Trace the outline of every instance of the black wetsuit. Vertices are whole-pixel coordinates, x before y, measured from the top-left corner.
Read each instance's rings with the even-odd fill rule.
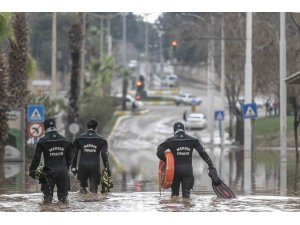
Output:
[[[53,191],[56,184],[57,188],[57,196],[59,201],[66,201],[70,187],[70,181],[68,173],[69,167],[71,166],[73,150],[72,148],[72,144],[68,141],[54,129],[46,132],[45,136],[40,139],[36,145],[35,154],[29,169],[30,174],[34,174],[34,170],[35,171],[39,165],[42,153],[44,157],[44,166],[48,167],[55,172],[55,179],[50,180],[46,183],[41,183],[41,190],[44,195],[44,200],[47,202],[51,202],[53,198]]]
[[[105,167],[109,169],[108,152],[107,150],[108,146],[107,141],[93,130],[89,129],[86,133],[81,134],[78,138],[76,138],[73,144],[75,154],[73,159],[72,168],[76,168],[77,162],[77,157],[80,150],[80,158],[78,168],[78,173],[79,171],[78,177],[80,181],[80,186],[85,188],[89,185],[87,182],[89,178],[89,183],[90,191],[97,194],[98,186],[100,183],[101,172],[100,171],[100,153]]]
[[[165,156],[164,154],[165,150],[170,149],[174,157],[175,165],[175,172],[173,182],[171,187],[172,191],[172,196],[179,196],[179,192],[180,182],[182,186],[182,196],[185,198],[189,198],[190,194],[190,189],[193,189],[194,180],[192,162],[192,157],[193,149],[195,149],[206,163],[210,167],[214,166],[210,158],[203,147],[200,143],[198,139],[192,137],[186,134],[182,130],[181,132],[176,133],[173,137],[169,138],[158,146],[157,151],[157,155],[161,160],[165,161]]]

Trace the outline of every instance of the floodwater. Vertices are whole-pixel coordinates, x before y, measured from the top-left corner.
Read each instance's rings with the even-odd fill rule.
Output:
[[[123,171],[119,168],[112,167],[114,188],[111,193],[94,195],[92,194],[82,195],[78,193],[78,183],[75,177],[71,176],[72,187],[69,196],[69,205],[59,205],[55,195],[53,204],[45,206],[39,204],[42,200],[39,184],[27,175],[29,163],[20,163],[6,162],[1,169],[0,184],[0,211],[16,211],[20,212],[27,211],[90,211],[95,212],[102,211],[106,212],[149,211],[180,212],[184,211],[203,212],[222,212],[226,211],[235,212],[255,211],[264,212],[287,211],[300,212],[299,173],[299,165],[295,162],[294,151],[288,151],[288,162],[280,165],[279,151],[263,150],[256,150],[251,165],[251,160],[244,157],[243,151],[239,149],[225,149],[223,160],[220,160],[221,150],[217,148],[213,150],[207,150],[214,162],[223,180],[237,194],[237,199],[229,200],[222,200],[217,198],[212,189],[206,166],[197,154],[193,158],[195,182],[190,201],[180,198],[170,199],[170,190],[166,190],[159,194],[156,175],[150,175],[157,173],[157,165],[154,165],[152,173],[143,173],[143,168],[130,171]],[[249,162],[251,166],[251,174],[244,173],[244,167],[249,168]]]

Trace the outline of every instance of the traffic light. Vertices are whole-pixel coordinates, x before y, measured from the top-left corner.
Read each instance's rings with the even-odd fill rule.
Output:
[[[175,54],[176,50],[177,42],[176,41],[172,41],[171,45],[172,45],[173,51]]]

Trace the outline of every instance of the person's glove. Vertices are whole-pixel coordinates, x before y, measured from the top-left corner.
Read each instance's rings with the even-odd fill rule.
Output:
[[[210,167],[209,170],[208,174],[212,180],[212,181],[214,185],[218,185],[221,184],[221,181],[217,173],[217,171],[215,167]]]
[[[29,173],[29,176],[33,178],[34,179],[36,179],[36,175],[35,170],[31,170]]]
[[[78,170],[74,167],[73,168],[72,166],[71,171],[73,174],[74,175],[78,174]]]

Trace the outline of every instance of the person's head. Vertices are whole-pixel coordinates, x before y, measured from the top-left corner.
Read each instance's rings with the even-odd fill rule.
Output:
[[[43,125],[44,123],[44,129],[47,130],[49,128],[56,128],[56,125],[55,118],[47,118],[45,119]]]
[[[96,130],[98,124],[97,120],[96,120],[93,118],[92,118],[88,120],[87,123],[87,128],[90,129]]]
[[[183,123],[180,122],[176,122],[173,127],[173,128],[174,133],[181,132],[179,131],[185,132],[185,128]]]

